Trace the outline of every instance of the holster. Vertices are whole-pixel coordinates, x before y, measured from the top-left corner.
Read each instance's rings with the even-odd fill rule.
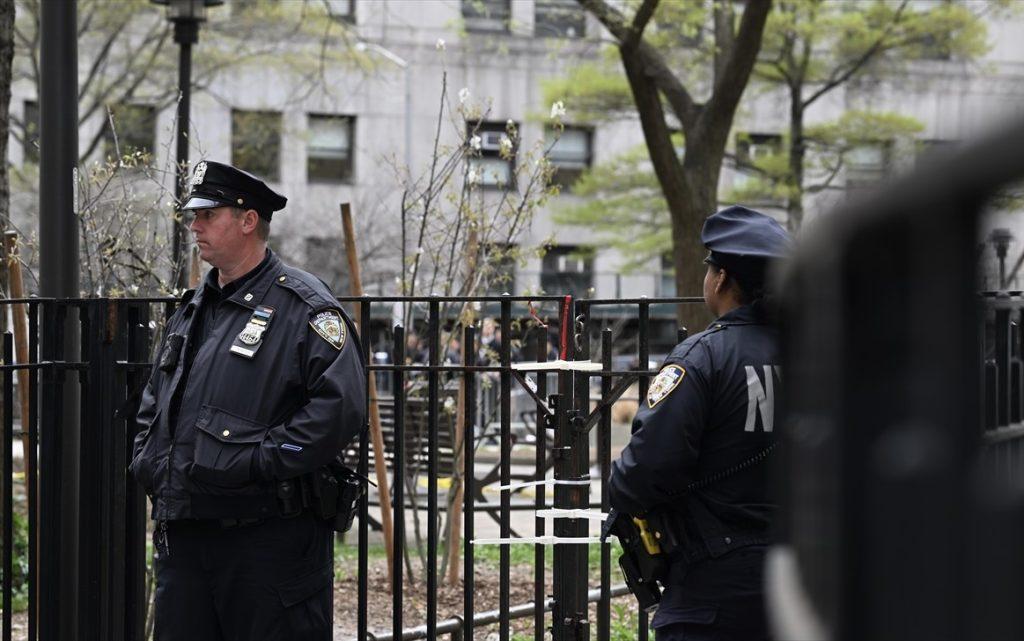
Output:
[[[661,592],[658,582],[664,580],[667,575],[668,567],[668,556],[660,547],[646,521],[612,510],[602,529],[602,541],[610,534],[618,537],[623,551],[618,560],[629,590],[637,599],[643,611],[652,612],[660,602]]]
[[[358,508],[359,501],[365,492],[364,478],[339,463],[333,463],[296,479],[277,482],[277,491],[279,511],[282,517],[296,516],[308,508],[318,518],[330,523],[333,530],[342,533],[350,529]]]

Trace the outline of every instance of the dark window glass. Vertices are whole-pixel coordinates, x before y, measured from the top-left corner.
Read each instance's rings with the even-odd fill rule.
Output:
[[[24,128],[23,147],[24,162],[39,163],[39,123],[40,115],[38,102],[34,101],[24,101],[22,122]]]
[[[550,183],[559,185],[566,191],[571,190],[572,186],[579,178],[583,171],[592,165],[592,131],[586,128],[566,126],[560,135],[554,130],[548,129],[546,134],[550,148],[549,159],[555,170]],[[554,140],[556,134],[558,138]]]
[[[356,0],[326,0],[328,11],[331,17],[337,20],[354,24],[356,21]]]
[[[307,180],[311,182],[350,182],[353,176],[353,148],[354,118],[350,117],[329,115],[309,115],[309,141],[307,155]]]
[[[508,33],[509,29],[511,10],[510,0],[462,0],[462,14],[467,31]]]
[[[347,270],[342,268],[345,263],[345,258],[342,251],[343,241],[339,236],[327,236],[325,237],[306,237],[305,242],[305,265],[308,270],[316,274],[326,282],[335,295],[347,295],[351,294]]]
[[[677,291],[676,286],[674,262],[671,252],[667,252],[661,255],[661,266],[659,283],[657,296],[662,297],[675,297]]]
[[[232,164],[266,181],[279,181],[281,130],[281,112],[232,110],[231,146],[232,150]]]
[[[117,158],[119,149],[121,157],[139,152],[146,154],[151,154],[155,147],[156,119],[156,108],[146,105],[119,104],[110,107],[110,117],[105,124],[104,137],[104,155],[109,158]],[[113,129],[110,128],[113,121]]]
[[[848,191],[854,192],[872,185],[881,181],[889,170],[891,146],[889,142],[880,141],[860,144],[854,147],[844,154],[846,185]]]
[[[544,292],[551,295],[571,295],[575,298],[588,296],[593,285],[593,251],[589,248],[574,246],[561,245],[549,247],[542,259],[541,278],[541,287]]]
[[[479,138],[479,149],[470,152],[469,167],[471,175],[476,177],[472,182],[483,187],[494,188],[515,189],[515,146],[507,131],[507,123],[495,122],[484,122],[480,123],[468,123],[467,134],[470,140],[472,150],[474,136]]]
[[[585,36],[586,15],[584,9],[574,0],[535,0],[535,25],[534,32],[537,37],[581,38]]]
[[[739,166],[752,165],[757,161],[763,158],[777,154],[781,151],[782,138],[780,134],[768,133],[743,133],[737,135],[736,151],[737,155],[737,162]]]

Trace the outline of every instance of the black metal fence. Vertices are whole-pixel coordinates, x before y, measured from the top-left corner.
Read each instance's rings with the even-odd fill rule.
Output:
[[[700,299],[578,300],[562,297],[500,297],[474,298],[341,298],[361,327],[361,350],[388,354],[369,365],[368,374],[383,385],[378,399],[385,428],[395,548],[390,597],[369,590],[370,548],[379,519],[379,488],[361,506],[353,541],[357,550],[355,639],[478,638],[485,626],[504,641],[511,638],[514,620],[524,616],[534,639],[610,639],[613,599],[625,594],[608,545],[602,545],[598,563],[589,562],[595,522],[608,509],[605,489],[612,453],[612,405],[624,395],[642,399],[652,368],[651,309],[662,324],[671,323],[679,305],[701,305]],[[18,638],[37,640],[95,639],[132,641],[146,639],[150,599],[147,499],[126,474],[135,430],[133,418],[142,386],[149,373],[152,342],[177,303],[163,298],[0,301],[2,311],[28,317],[27,345],[18,357],[11,334],[4,335],[3,394],[3,641],[14,638],[15,600],[24,608]],[[439,557],[444,556],[442,520],[449,509],[439,483],[447,478],[461,479],[461,607],[458,612],[439,611]],[[512,601],[511,544],[521,540],[533,543],[532,598]],[[404,558],[422,533],[424,614],[405,615],[409,589]],[[483,603],[474,586],[479,546],[497,545],[497,600]],[[371,467],[371,439],[364,435],[350,450],[351,463],[366,477]],[[391,598],[390,633],[372,626],[368,612]],[[647,639],[647,624],[628,596],[624,603],[638,639]],[[460,394],[464,400],[465,436],[458,435],[454,418]],[[481,538],[476,528],[496,520],[497,537]],[[423,337],[424,345],[407,352],[411,331]],[[393,323],[396,305],[404,308],[407,328]],[[513,513],[534,513],[513,526]],[[655,350],[667,351],[662,329]],[[537,489],[531,499],[520,492],[529,485]],[[488,463],[476,459],[488,449]],[[471,310],[477,321],[464,322]]]
[[[851,202],[804,238],[786,282],[785,351],[787,407],[782,475],[784,491],[781,541],[770,556],[768,595],[778,638],[852,639],[1016,639],[1024,636],[1019,604],[1024,594],[1024,495],[1020,481],[1022,426],[1020,294],[977,295],[977,228],[983,211],[1018,207],[1007,194],[1024,176],[1024,126],[1016,126],[907,177],[861,201]]]

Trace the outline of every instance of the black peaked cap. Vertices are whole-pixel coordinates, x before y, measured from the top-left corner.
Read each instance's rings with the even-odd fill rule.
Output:
[[[190,192],[181,211],[212,208],[222,206],[231,206],[254,210],[265,220],[270,221],[274,212],[284,208],[287,202],[287,198],[271,189],[263,181],[249,173],[229,165],[213,161],[204,160],[196,164],[190,183]]]

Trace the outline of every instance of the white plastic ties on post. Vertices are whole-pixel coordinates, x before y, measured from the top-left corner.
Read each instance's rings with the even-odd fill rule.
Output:
[[[558,359],[557,360],[538,362],[523,362],[510,364],[513,370],[528,371],[601,371],[604,366],[600,363],[589,361],[569,361]]]
[[[583,485],[589,485],[594,481],[590,480],[571,480],[545,479],[544,480],[524,482],[498,486],[498,491],[512,491],[528,487],[562,485],[572,485],[576,486]]]
[[[543,518],[562,518],[581,519],[598,520],[603,521],[607,519],[608,514],[601,512],[582,509],[549,508],[551,509],[535,510],[535,516]]]
[[[552,545],[563,544],[582,544],[601,543],[600,537],[559,537],[551,535],[546,536],[514,538],[481,538],[472,540],[472,545],[491,545],[534,544]]]

